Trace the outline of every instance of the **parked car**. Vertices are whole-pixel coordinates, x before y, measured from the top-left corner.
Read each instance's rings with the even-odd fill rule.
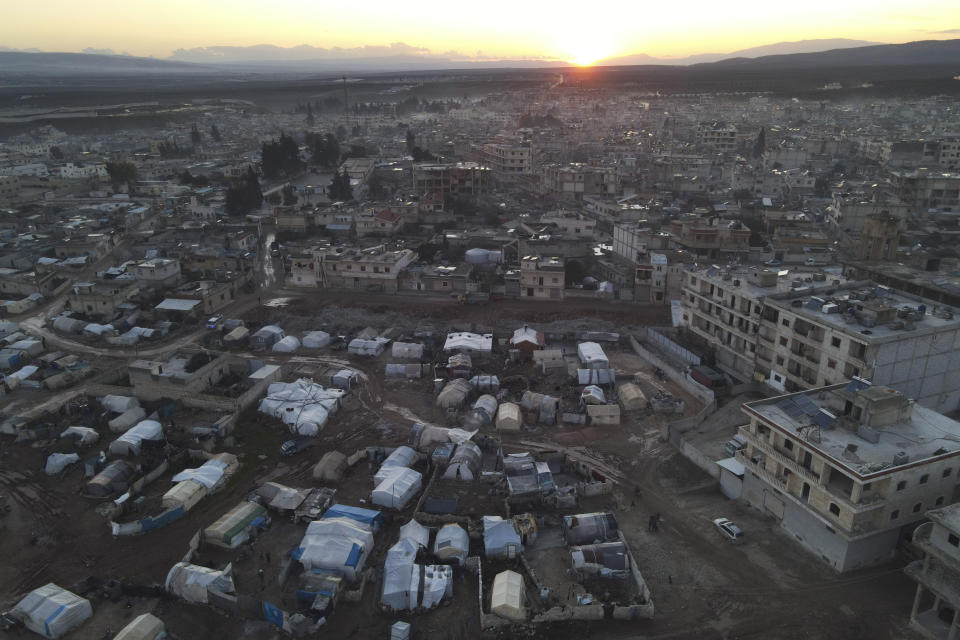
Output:
[[[764,263],[765,265],[770,266],[779,266],[783,263],[779,260],[776,259],[772,259],[765,262]]]
[[[745,448],[747,444],[746,438],[736,433],[733,438],[726,443],[725,448],[726,453],[730,456],[734,456],[736,452]]]
[[[308,448],[315,446],[317,442],[315,438],[308,436],[300,436],[282,443],[281,448],[281,457],[288,457],[300,452]]]
[[[723,537],[735,542],[742,540],[745,534],[741,528],[732,521],[724,517],[713,519],[713,523]]]

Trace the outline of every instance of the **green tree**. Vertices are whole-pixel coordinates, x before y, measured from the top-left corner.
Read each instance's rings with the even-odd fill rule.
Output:
[[[200,145],[202,141],[202,135],[197,126],[195,122],[191,129],[190,135],[192,144],[195,148]]]
[[[210,133],[211,139],[215,142],[222,142],[222,136],[220,130],[214,122],[211,127]]]
[[[766,149],[766,137],[765,128],[762,127],[758,135],[753,147],[753,157],[758,158],[762,156]]]
[[[267,178],[274,178],[285,175],[294,175],[303,169],[303,163],[300,158],[298,146],[293,138],[281,132],[280,139],[263,143],[261,153],[261,162],[263,175]]]
[[[62,150],[57,146],[52,146],[50,149],[50,154],[53,159],[58,160],[62,160],[64,157]]]
[[[288,206],[296,205],[298,201],[298,196],[295,188],[292,184],[288,184],[284,186],[282,191],[283,201],[283,205]]]
[[[225,200],[225,209],[228,214],[233,216],[242,215],[260,207],[263,201],[263,197],[258,178],[252,167],[248,167],[247,172],[227,189]]]
[[[306,123],[308,127],[313,127],[315,120],[312,106],[308,101],[307,106],[306,119]]]
[[[335,173],[328,189],[328,196],[333,201],[349,201],[353,199],[352,188],[350,184],[350,178],[345,170],[340,170]]]
[[[126,185],[128,192],[133,193],[138,176],[136,165],[130,162],[106,162],[106,170],[113,186],[116,191],[120,186]]]

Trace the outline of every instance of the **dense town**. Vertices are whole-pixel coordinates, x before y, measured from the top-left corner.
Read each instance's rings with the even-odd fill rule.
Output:
[[[583,83],[559,73],[509,89],[437,75],[391,81],[334,79],[283,105],[219,98],[85,106],[82,113],[23,108],[0,112],[0,188],[0,541],[0,625],[12,638],[258,638],[757,637],[776,625],[781,638],[956,638],[960,625],[960,255],[960,101],[955,96],[852,98],[837,84],[804,99],[763,92],[667,94]]]

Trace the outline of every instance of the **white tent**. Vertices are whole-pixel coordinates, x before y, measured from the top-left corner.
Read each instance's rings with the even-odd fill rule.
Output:
[[[581,401],[586,404],[605,404],[605,396],[603,390],[599,387],[595,385],[589,385],[583,388],[581,395]]]
[[[403,467],[393,467],[394,471],[378,484],[372,493],[371,499],[373,503],[381,506],[399,509],[404,508],[420,489],[422,484],[422,476],[419,472]]]
[[[300,348],[300,341],[294,336],[287,336],[273,344],[271,351],[283,353],[291,353]]]
[[[421,547],[426,548],[429,543],[429,530],[425,527],[415,520],[411,520],[406,524],[401,526],[399,531],[400,535],[400,539],[408,539],[413,541]]]
[[[456,351],[470,353],[488,353],[492,352],[493,334],[480,334],[465,332],[455,332],[447,335],[443,350],[446,352]]]
[[[446,524],[438,530],[434,545],[434,555],[441,560],[454,560],[462,566],[469,551],[469,538],[467,533],[463,528],[456,524]]]
[[[322,331],[311,331],[304,334],[302,341],[302,346],[311,349],[319,349],[328,346],[331,341],[331,337],[329,333]]]
[[[117,395],[107,395],[100,399],[101,405],[108,410],[117,413],[123,413],[133,408],[140,406],[138,399],[134,397],[121,396]]]
[[[159,640],[166,637],[164,623],[158,618],[149,613],[145,613],[136,617],[115,636],[112,640]]]
[[[378,356],[384,351],[389,340],[385,338],[378,337],[369,340],[358,338],[352,339],[348,345],[348,352],[353,355]]]
[[[499,516],[483,516],[482,520],[483,526],[484,550],[486,558],[514,558],[519,556],[521,549],[521,539],[515,528],[512,520],[505,520]]]
[[[231,465],[229,461],[219,458],[213,458],[204,462],[200,467],[184,469],[173,477],[172,481],[178,483],[187,480],[191,480],[202,485],[209,491],[210,491],[222,484],[223,479]]]
[[[346,392],[340,389],[328,389],[307,379],[301,379],[291,383],[273,383],[269,385],[267,395],[261,402],[258,410],[262,413],[278,418],[288,425],[293,433],[301,435],[317,436],[327,423],[329,416],[337,411]]]
[[[496,421],[496,427],[498,430],[511,431],[519,431],[522,426],[522,419],[520,407],[514,403],[503,403],[498,407]]]
[[[419,360],[423,357],[424,348],[424,344],[415,343],[393,342],[391,349],[392,358],[401,359]]]
[[[373,548],[374,540],[372,531],[369,525],[345,517],[333,517],[311,522],[299,546],[294,552],[294,557],[300,561],[305,570],[316,569],[328,569],[342,572],[350,581],[354,581],[362,569],[369,551]]]
[[[146,411],[141,407],[137,406],[125,411],[118,416],[112,419],[108,423],[109,429],[114,432],[124,432],[139,421],[146,417]]]
[[[595,342],[584,342],[579,344],[577,348],[579,359],[585,368],[600,369],[609,369],[609,361],[600,345]]]
[[[36,589],[31,592],[15,605],[9,614],[14,618],[21,621],[27,628],[46,638],[59,638],[78,626],[91,617],[93,612],[89,601],[51,582],[44,586]]]
[[[502,572],[495,577],[491,597],[491,612],[509,620],[521,622],[526,620],[524,585],[523,577],[519,573],[508,570]]]
[[[227,594],[234,592],[234,586],[231,574],[232,566],[229,564],[221,571],[180,561],[172,567],[166,578],[165,589],[170,593],[192,603],[209,603],[209,590]]]
[[[66,454],[58,453],[52,453],[47,459],[45,465],[45,473],[48,475],[54,475],[60,472],[68,466],[72,464],[80,461],[80,457],[75,453]]]
[[[139,455],[144,440],[157,441],[161,441],[164,437],[162,427],[160,423],[152,420],[144,420],[139,423],[124,433],[109,445],[109,453],[113,455],[122,456]]]
[[[80,426],[70,426],[60,434],[60,438],[63,438],[71,436],[78,438],[78,443],[82,446],[92,444],[98,441],[100,436],[98,432],[92,428]]]
[[[375,484],[379,484],[387,477],[392,474],[392,469],[410,467],[418,461],[419,455],[415,450],[407,446],[400,446],[393,450],[389,456],[384,460],[374,478]]]

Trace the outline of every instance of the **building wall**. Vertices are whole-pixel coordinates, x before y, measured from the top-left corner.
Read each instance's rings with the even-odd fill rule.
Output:
[[[942,413],[949,413],[960,407],[960,376],[947,374],[960,371],[960,329],[938,333],[916,336],[904,332],[904,339],[878,346],[875,352],[873,383],[892,386],[923,405]]]

